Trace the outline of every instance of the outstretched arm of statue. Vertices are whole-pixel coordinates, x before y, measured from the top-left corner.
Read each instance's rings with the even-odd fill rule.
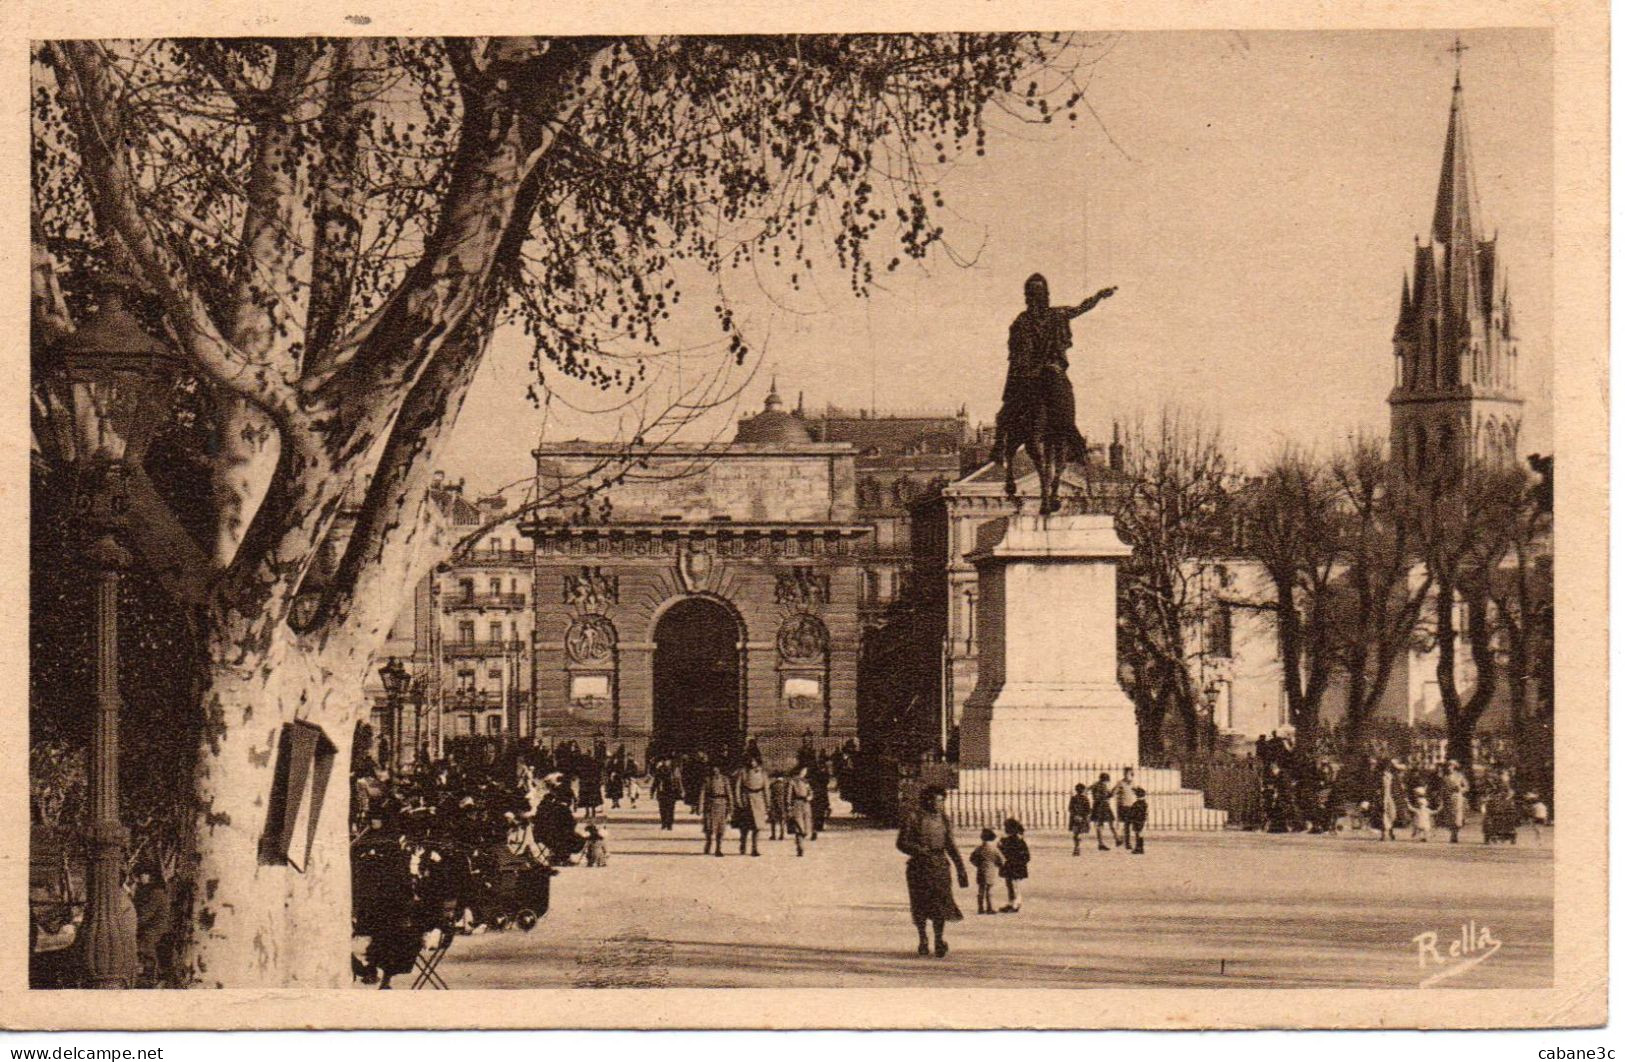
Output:
[[[1102,289],[1086,299],[1076,307],[1070,308],[1068,316],[1075,317],[1087,312],[1100,302],[1112,296],[1117,289],[1113,286]]]

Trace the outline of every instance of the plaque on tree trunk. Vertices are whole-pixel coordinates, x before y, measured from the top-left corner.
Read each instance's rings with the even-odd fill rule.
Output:
[[[261,844],[262,863],[285,863],[302,873],[306,868],[313,845],[320,812],[337,751],[320,727],[300,720],[284,725],[280,738],[266,831]]]

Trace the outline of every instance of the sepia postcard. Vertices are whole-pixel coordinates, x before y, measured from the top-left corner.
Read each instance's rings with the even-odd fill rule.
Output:
[[[27,4],[3,17],[10,103],[0,154],[29,206],[5,214],[15,404],[0,462],[28,517],[8,521],[4,737],[8,832],[0,851],[0,1029],[440,1028],[1473,1028],[1594,1026],[1607,1020],[1607,7],[1601,3],[1165,3],[371,6]]]

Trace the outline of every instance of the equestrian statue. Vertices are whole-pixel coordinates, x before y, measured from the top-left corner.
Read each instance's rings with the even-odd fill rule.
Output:
[[[1087,312],[1116,292],[1115,286],[1102,289],[1076,306],[1051,307],[1047,280],[1040,274],[1033,274],[1025,283],[1026,309],[1014,319],[1009,331],[1009,365],[1001,409],[997,417],[993,457],[1004,464],[1006,496],[1016,497],[1014,462],[1017,450],[1024,447],[1041,480],[1040,513],[1047,516],[1060,510],[1059,487],[1062,472],[1068,464],[1086,462],[1085,441],[1076,427],[1074,394],[1069,378],[1066,352],[1072,345],[1071,320]]]

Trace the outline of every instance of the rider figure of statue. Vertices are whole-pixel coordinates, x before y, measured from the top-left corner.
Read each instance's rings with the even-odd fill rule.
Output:
[[[1045,494],[1042,512],[1049,513],[1059,508],[1054,493],[1061,469],[1069,462],[1083,463],[1086,458],[1084,442],[1076,427],[1074,392],[1067,376],[1068,362],[1066,351],[1072,346],[1071,321],[1115,293],[1116,287],[1104,288],[1075,306],[1051,307],[1047,280],[1040,274],[1034,274],[1025,282],[1026,309],[1014,319],[1009,330],[1009,365],[1002,405],[996,424],[995,456],[1002,460],[1007,470],[1006,492],[1014,495],[1013,456],[1019,446],[1028,445],[1030,459],[1039,467]],[[1049,452],[1047,462],[1034,452],[1033,441]],[[1041,438],[1035,438],[1034,425],[1041,418],[1045,423]]]

